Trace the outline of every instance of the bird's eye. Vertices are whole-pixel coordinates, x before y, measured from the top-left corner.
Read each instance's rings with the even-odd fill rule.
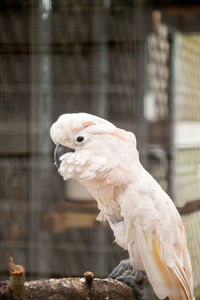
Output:
[[[77,145],[81,145],[85,144],[86,140],[87,142],[87,137],[85,136],[79,135],[81,136],[76,136],[74,140],[74,143]]]
[[[87,140],[85,136],[80,135],[76,137],[74,141],[75,144],[79,146],[84,144],[86,141]]]
[[[82,136],[78,136],[76,139],[76,140],[78,143],[82,143],[84,141],[84,137]]]

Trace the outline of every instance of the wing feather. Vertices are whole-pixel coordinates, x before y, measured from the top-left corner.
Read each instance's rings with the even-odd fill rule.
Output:
[[[181,285],[182,288],[185,295],[185,299],[191,300],[192,298],[193,300],[192,292],[190,286],[189,278],[188,277],[180,261],[179,262],[176,256],[174,258],[175,263],[172,269],[178,280]]]
[[[147,239],[145,235],[145,233],[142,229],[141,226],[137,226],[136,231],[136,237],[141,257],[149,280],[156,294],[160,299],[164,299],[165,298],[171,293],[173,286],[170,276],[170,273],[168,268],[161,260],[157,243],[155,239],[153,239],[152,243],[152,247],[151,251],[148,247]]]
[[[159,243],[156,239],[156,237],[152,235],[152,243],[151,250],[148,246],[148,242],[147,233],[143,230],[141,226],[137,226],[136,231],[136,235],[138,246],[142,260],[149,280],[157,296],[162,299],[174,293],[174,289],[176,289],[179,285],[179,290],[176,294],[175,298],[171,297],[170,299],[192,300],[193,298],[192,292],[189,279],[180,260],[176,255],[172,248],[169,254],[173,256],[173,265],[168,266],[162,259],[160,251]],[[168,247],[165,247],[166,251],[168,251]],[[173,282],[173,277],[175,279]]]
[[[184,227],[180,216],[174,204],[170,198],[152,177],[145,171],[140,174],[140,181],[129,188],[124,195],[124,200],[121,207],[121,214],[124,219],[126,231],[125,237],[128,244],[134,241],[138,248],[140,253],[142,263],[147,273],[148,278],[155,292],[160,299],[170,296],[170,300],[193,300],[193,285],[192,272],[189,254],[188,254],[186,238]]]

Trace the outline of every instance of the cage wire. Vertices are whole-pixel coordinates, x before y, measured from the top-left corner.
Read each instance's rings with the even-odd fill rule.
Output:
[[[199,76],[198,67],[199,69],[200,38],[199,34],[176,34],[174,37],[174,60],[176,60],[174,71],[175,75],[174,103],[175,117],[174,159],[174,192],[177,206],[182,207],[190,203],[198,203],[200,195],[200,189],[199,185],[200,179],[200,146],[198,138],[200,127],[200,100],[199,87],[197,83],[199,80]],[[191,214],[187,214],[183,216],[183,220],[187,235],[189,251],[191,256],[193,269],[195,293],[196,297],[199,297],[199,273],[200,257],[198,247],[199,249],[199,212],[194,210]]]
[[[106,277],[118,262],[129,255],[113,242],[113,235],[109,227],[95,222],[98,210],[93,200],[74,200],[68,195],[69,189],[58,175],[53,165],[53,145],[50,140],[49,129],[52,123],[62,113],[83,111],[101,116],[113,122],[118,126],[135,132],[142,162],[147,169],[173,198],[178,207],[184,206],[191,201],[199,201],[199,167],[200,147],[196,140],[182,143],[183,129],[194,132],[199,128],[200,109],[199,88],[199,52],[200,41],[199,34],[172,33],[170,25],[162,22],[161,15],[157,12],[153,14],[151,30],[149,25],[152,8],[139,1],[96,1],[92,2],[44,0],[38,1],[3,1],[0,5],[0,34],[0,107],[1,125],[0,162],[1,166],[0,181],[1,206],[0,211],[0,276],[3,280],[7,275],[9,257],[13,256],[16,262],[25,266],[28,279],[55,276],[81,276],[88,268],[94,272],[95,276]],[[200,297],[199,288],[199,212],[195,211],[190,214],[184,214],[183,219],[186,229],[189,248],[192,260],[196,296]]]

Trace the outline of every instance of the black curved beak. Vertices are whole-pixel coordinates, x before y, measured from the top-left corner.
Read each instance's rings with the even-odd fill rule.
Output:
[[[58,169],[60,166],[60,162],[61,164],[60,157],[64,154],[70,152],[75,152],[75,149],[72,149],[59,144],[58,144],[55,149],[54,152],[54,164]]]

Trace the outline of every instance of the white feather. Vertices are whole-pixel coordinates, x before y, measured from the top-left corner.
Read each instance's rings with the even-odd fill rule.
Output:
[[[152,254],[151,249],[149,249],[145,239],[143,231],[141,227],[142,226],[137,226],[136,229],[136,237],[138,246],[146,272],[149,280],[152,285],[155,292],[157,296],[161,299],[163,299],[167,297],[170,293],[172,289],[172,284],[171,286],[167,283],[165,278],[164,278],[162,273],[160,271],[156,262],[152,256]]]

